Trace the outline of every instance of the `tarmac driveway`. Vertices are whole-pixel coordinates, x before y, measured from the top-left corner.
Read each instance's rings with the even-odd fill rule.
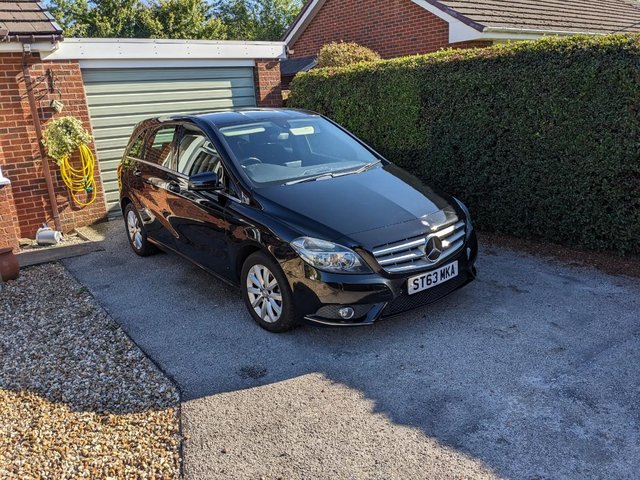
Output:
[[[361,329],[325,329],[304,327],[283,335],[269,334],[255,325],[245,310],[238,293],[174,255],[164,254],[142,259],[129,250],[121,222],[112,222],[104,251],[66,260],[64,264],[150,357],[175,380],[183,394],[184,476],[194,479],[219,478],[492,478],[535,479],[636,478],[640,467],[640,281],[606,275],[593,270],[569,268],[513,252],[481,249],[478,281],[435,305]]]

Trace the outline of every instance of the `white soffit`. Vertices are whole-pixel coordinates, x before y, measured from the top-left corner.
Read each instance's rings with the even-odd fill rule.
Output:
[[[181,66],[186,61],[204,60],[209,61],[231,60],[286,59],[285,43],[281,42],[208,41],[190,40],[138,39],[88,39],[68,38],[59,44],[59,48],[52,52],[42,52],[42,59],[47,60],[113,61],[182,61]]]

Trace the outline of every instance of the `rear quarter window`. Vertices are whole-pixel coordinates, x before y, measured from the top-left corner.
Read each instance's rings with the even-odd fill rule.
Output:
[[[142,158],[144,147],[144,143],[145,131],[135,133],[133,138],[130,142],[127,151],[127,156],[138,158]]]

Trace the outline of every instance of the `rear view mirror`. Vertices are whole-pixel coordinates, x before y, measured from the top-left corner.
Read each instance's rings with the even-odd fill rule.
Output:
[[[221,187],[218,176],[215,172],[206,172],[194,175],[189,178],[189,190],[196,191],[208,191],[219,190]]]

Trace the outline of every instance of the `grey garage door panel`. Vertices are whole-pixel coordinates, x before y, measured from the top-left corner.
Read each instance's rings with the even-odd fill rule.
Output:
[[[150,117],[172,114],[204,112],[239,107],[256,106],[253,71],[251,67],[206,67],[198,68],[103,69],[83,69],[83,77],[96,145],[105,194],[110,215],[119,215],[117,168],[134,127],[137,123]]]
[[[220,80],[213,80],[209,79],[201,80],[167,81],[139,81],[135,83],[129,83],[127,93],[134,92],[159,92],[182,91],[194,91],[212,89],[223,89],[249,87],[253,87],[254,83],[253,77],[237,77]],[[104,83],[84,85],[88,95],[105,95],[118,94],[122,92],[122,83]]]
[[[201,111],[218,108],[227,108],[237,103],[247,104],[254,97],[239,97],[234,95],[233,97],[226,97],[203,100],[193,100],[189,98],[180,97],[176,98],[172,101],[168,98],[162,99],[165,101],[159,102],[149,101],[145,103],[134,103],[123,105],[118,104],[101,106],[96,106],[90,107],[92,118],[99,119],[103,117],[113,118],[114,110],[118,112],[117,118],[130,115],[150,114],[163,114],[169,112],[182,112]],[[134,101],[139,102],[144,99],[138,98]]]
[[[102,84],[110,82],[114,83],[118,82],[139,81],[161,81],[174,80],[181,81],[203,79],[210,79],[215,80],[231,78],[253,78],[253,71],[251,67],[230,67],[226,68],[218,67],[210,67],[206,68],[198,67],[190,68],[148,68],[132,69],[128,68],[98,69],[87,69],[83,70],[83,79],[86,84],[97,83]]]
[[[191,101],[198,100],[204,101],[214,99],[223,99],[228,98],[229,88],[224,89],[181,90],[158,92],[146,92],[124,93],[105,95],[94,95],[89,102],[89,106],[98,108],[103,107],[110,107],[116,105],[128,105],[158,103],[169,101],[173,101],[180,96]],[[235,95],[243,97],[254,97],[254,88],[252,87],[239,87],[232,89]]]

